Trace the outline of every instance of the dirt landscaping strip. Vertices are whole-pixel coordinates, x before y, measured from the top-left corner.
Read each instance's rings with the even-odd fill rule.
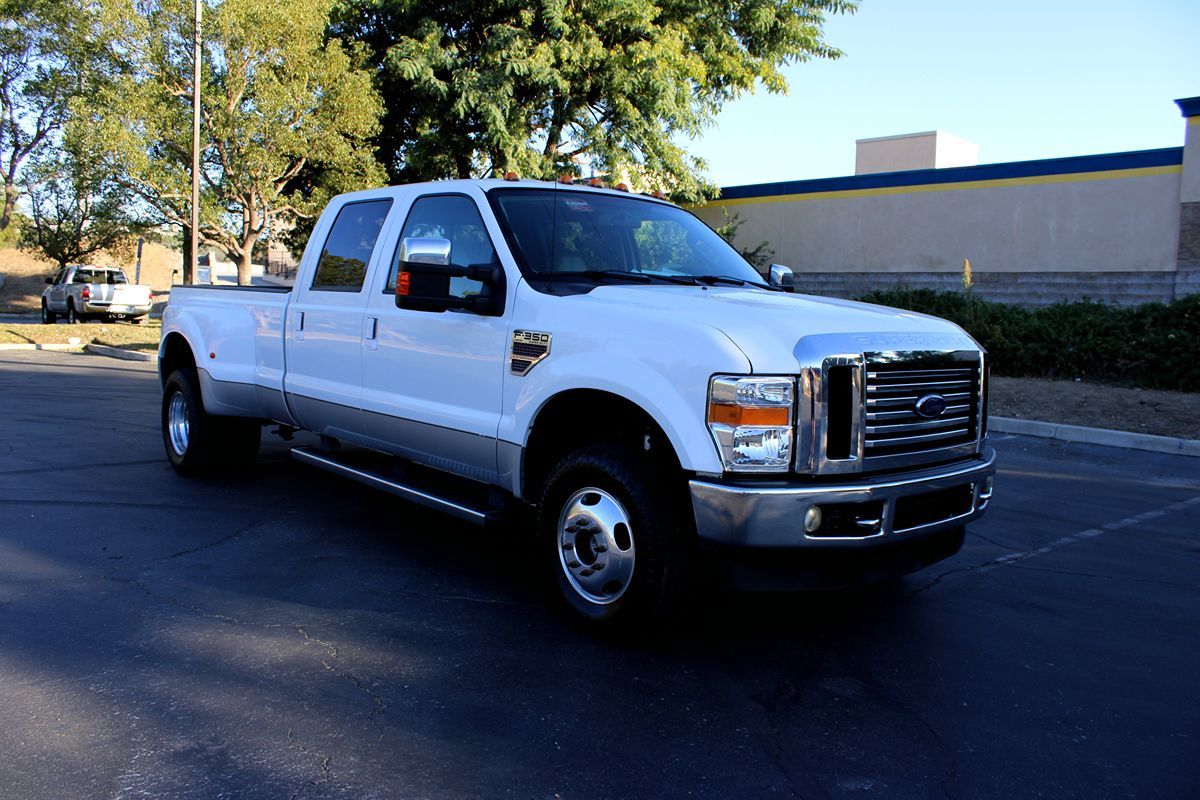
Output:
[[[1200,439],[1200,394],[1131,388],[1078,381],[1025,378],[992,377],[989,401],[989,416],[1038,421],[1194,440]]]

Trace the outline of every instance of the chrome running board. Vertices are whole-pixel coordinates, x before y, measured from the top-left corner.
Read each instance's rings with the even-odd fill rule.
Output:
[[[342,462],[330,454],[319,452],[311,447],[303,446],[294,448],[290,452],[294,459],[342,476],[376,489],[382,490],[419,505],[445,513],[465,521],[481,526],[493,521],[493,514],[434,494],[426,490],[407,485],[368,469],[352,466]]]

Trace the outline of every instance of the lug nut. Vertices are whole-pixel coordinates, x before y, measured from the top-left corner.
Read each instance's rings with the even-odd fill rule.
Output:
[[[562,550],[570,551],[574,549],[574,544],[570,542],[566,542],[562,544]]]
[[[567,563],[568,568],[574,569],[580,566],[579,562],[573,560]]]

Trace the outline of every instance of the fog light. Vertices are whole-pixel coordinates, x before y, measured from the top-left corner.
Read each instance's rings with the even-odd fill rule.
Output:
[[[809,507],[806,511],[804,518],[804,525],[806,533],[813,533],[821,526],[822,520],[822,513],[819,506],[814,505]]]

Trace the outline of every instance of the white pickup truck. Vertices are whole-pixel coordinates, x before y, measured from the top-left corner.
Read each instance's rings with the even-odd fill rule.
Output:
[[[995,453],[986,444],[988,362],[984,350],[956,325],[933,317],[860,303],[793,294],[788,269],[773,266],[768,283],[714,232],[686,211],[659,199],[615,190],[530,181],[486,180],[426,183],[335,197],[314,227],[294,288],[176,287],[165,313],[160,351],[163,436],[168,458],[183,475],[254,459],[265,423],[287,438],[297,429],[318,433],[320,443],[292,448],[294,458],[478,524],[503,524],[503,536],[535,535],[550,575],[570,609],[595,623],[651,618],[677,612],[715,577],[762,587],[827,585],[913,571],[956,553],[963,543],[964,524],[982,515],[992,495]]]
[[[111,320],[125,319],[138,324],[152,310],[153,296],[150,286],[130,283],[122,269],[79,265],[63,268],[55,276],[46,278],[48,288],[43,291],[41,303],[41,319],[44,324],[54,324],[60,315],[72,324],[94,318]]]

